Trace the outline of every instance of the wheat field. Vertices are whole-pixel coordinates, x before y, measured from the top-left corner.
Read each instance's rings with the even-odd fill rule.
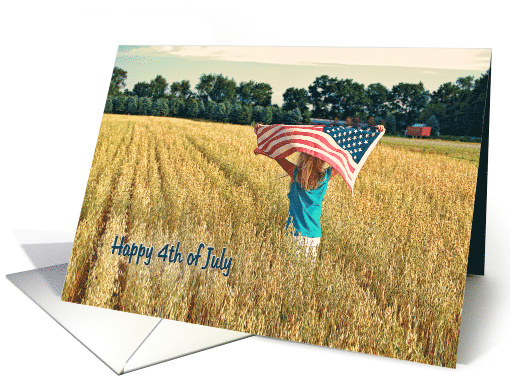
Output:
[[[297,253],[295,245],[284,230],[287,216],[289,179],[273,160],[253,154],[256,138],[252,127],[163,117],[104,115],[89,177],[62,298],[67,301],[337,348],[455,368],[477,173],[476,164],[442,155],[420,153],[379,144],[366,162],[357,179],[353,198],[344,181],[338,176],[331,181],[323,204],[321,241],[317,262]],[[181,244],[183,257],[203,243],[219,252],[224,246],[233,263],[226,277],[217,269],[196,267],[157,258],[156,252],[166,244]],[[125,242],[153,246],[155,251],[148,265],[111,252],[116,236],[125,236]]]

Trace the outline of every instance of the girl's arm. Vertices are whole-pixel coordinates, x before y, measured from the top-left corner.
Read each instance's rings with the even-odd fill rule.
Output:
[[[294,177],[294,171],[296,166],[285,158],[280,158],[282,159],[275,159],[275,160],[287,173],[291,178],[292,180]]]
[[[291,162],[284,158],[279,158],[281,159],[274,159],[291,178],[292,180],[294,177],[294,173],[295,165]],[[269,158],[273,159],[265,154],[265,153],[257,148],[257,149],[254,150],[255,155],[265,155]]]

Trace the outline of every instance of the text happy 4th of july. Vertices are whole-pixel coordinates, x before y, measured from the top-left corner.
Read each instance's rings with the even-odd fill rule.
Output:
[[[186,258],[186,264],[192,266],[198,266],[199,259],[203,257],[202,263],[201,269],[209,268],[222,270],[222,276],[229,276],[232,263],[232,257],[225,258],[226,247],[223,247],[221,257],[213,256],[214,247],[207,247],[207,252],[206,256],[202,256],[201,251],[205,249],[205,244],[200,243],[196,252],[189,252]],[[142,244],[137,245],[136,243],[128,244],[124,244],[125,237],[123,235],[118,245],[118,235],[117,235],[112,246],[112,255],[117,251],[119,256],[129,256],[128,263],[132,263],[132,258],[136,256],[136,263],[138,266],[140,259],[144,260],[143,264],[148,266],[151,262],[153,251],[153,246],[147,247]],[[164,262],[168,259],[168,263],[183,263],[184,260],[180,251],[179,253],[180,242],[178,241],[175,246],[167,243],[158,251],[157,256]]]

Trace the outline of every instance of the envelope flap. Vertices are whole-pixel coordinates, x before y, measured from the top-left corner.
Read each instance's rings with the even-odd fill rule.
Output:
[[[7,275],[7,278],[53,318],[71,334],[116,373],[121,373],[127,361],[158,323],[160,319],[156,318],[65,302],[60,299],[68,264],[62,264],[49,267]]]
[[[144,341],[142,345],[138,348],[128,361],[123,372],[125,373],[190,354],[251,336],[250,334],[188,323],[163,319]]]

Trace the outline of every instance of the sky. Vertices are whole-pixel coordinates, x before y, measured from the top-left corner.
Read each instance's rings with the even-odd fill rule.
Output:
[[[237,83],[251,81],[269,83],[273,89],[272,103],[282,104],[284,91],[289,87],[306,88],[319,76],[324,75],[345,79],[349,78],[366,86],[379,82],[389,88],[401,82],[416,83],[423,82],[425,88],[432,92],[442,84],[448,82],[455,82],[457,78],[470,75],[477,78],[489,69],[491,54],[491,49],[404,48],[347,48],[325,47],[269,47],[199,46],[120,46],[118,50],[115,65],[128,72],[126,86],[130,91],[137,82],[149,82],[159,74],[166,78],[169,84],[176,81],[189,80],[193,90],[202,74],[220,74],[235,79]]]

